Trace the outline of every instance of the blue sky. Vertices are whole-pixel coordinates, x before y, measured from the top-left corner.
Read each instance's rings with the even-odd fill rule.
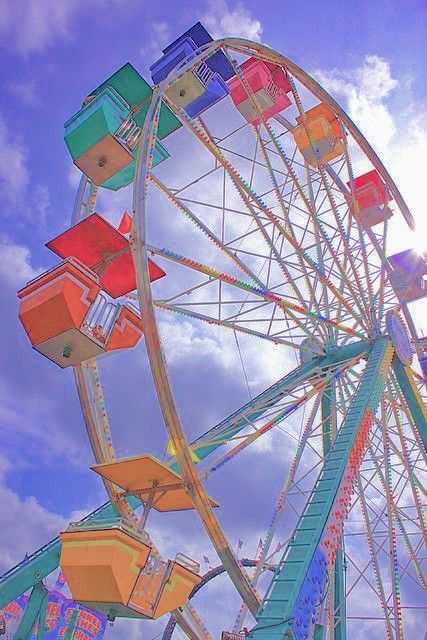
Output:
[[[199,19],[215,37],[234,35],[257,39],[285,54],[318,78],[346,108],[384,160],[409,203],[424,235],[418,233],[418,242],[425,237],[424,170],[427,147],[427,51],[425,47],[427,8],[422,0],[341,2],[337,1],[238,2],[159,3],[148,0],[50,0],[13,2],[4,0],[0,4],[0,36],[2,79],[0,94],[0,274],[2,297],[0,348],[0,424],[3,435],[0,453],[0,519],[2,523],[0,569],[5,569],[52,536],[71,519],[104,501],[102,485],[89,470],[91,459],[70,370],[62,371],[31,349],[18,320],[16,291],[39,270],[55,263],[43,245],[65,228],[70,217],[77,178],[63,141],[63,124],[78,108],[85,94],[128,60],[145,75],[162,48]],[[182,398],[181,415],[190,432],[199,424],[209,427],[248,399],[237,353],[226,358],[216,336],[188,325],[181,326],[170,364],[175,391]],[[106,398],[114,423],[121,426],[120,454],[127,455],[149,450],[160,455],[166,439],[142,347],[105,361]],[[217,498],[225,497],[230,481],[235,487],[224,519],[230,539],[257,540],[271,513],[271,504],[265,496],[276,494],[282,480],[283,468],[268,450],[246,455],[243,467],[234,466],[225,480],[213,482]],[[179,538],[186,550],[194,551],[187,537],[197,540],[198,555],[210,552],[195,516],[187,514],[154,523],[168,553],[173,551],[174,526],[183,527]],[[253,378],[253,393],[281,375],[284,365],[275,359]],[[394,249],[405,248],[415,239],[406,230],[391,240]],[[254,477],[269,470],[273,487],[261,492]],[[195,398],[190,392],[196,374],[205,384],[204,393]],[[244,505],[250,494],[257,507],[256,525]]]

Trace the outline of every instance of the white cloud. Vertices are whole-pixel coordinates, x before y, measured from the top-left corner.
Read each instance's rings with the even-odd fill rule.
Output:
[[[0,112],[0,196],[2,200],[2,216],[17,216],[17,224],[21,224],[23,219],[31,224],[35,224],[39,228],[44,226],[50,206],[50,194],[47,185],[33,184],[31,190],[31,174],[28,169],[29,151],[21,138],[14,133],[10,119],[7,123]]]
[[[232,330],[220,327],[210,326],[196,320],[194,322],[180,318],[173,314],[159,311],[159,326],[168,363],[173,366],[186,360],[205,360],[215,363],[221,367],[226,375],[232,374],[241,378],[241,384],[245,385],[245,378],[234,335]],[[295,367],[295,360],[293,355],[287,348],[254,337],[237,334],[240,349],[246,373],[251,391],[255,393],[258,388],[263,388],[277,380],[287,371]]]
[[[372,55],[368,55],[360,67],[348,70],[336,69],[329,71],[320,71],[315,74],[324,86],[333,93],[345,97],[347,103],[346,107],[350,116],[362,129],[368,140],[381,153],[387,152],[389,144],[396,132],[396,127],[394,119],[387,105],[387,101],[392,91],[398,87],[398,81],[392,77],[389,63],[382,58]]]
[[[151,23],[149,29],[151,36],[140,50],[140,54],[145,62],[147,58],[150,60],[150,64],[155,62],[162,54],[162,49],[170,43],[171,39],[169,25],[165,22],[161,21]]]
[[[11,201],[16,201],[28,185],[29,180],[29,176],[26,164],[28,156],[28,150],[22,141],[11,133],[11,127],[8,126],[0,114],[0,193],[4,199],[5,196]]]
[[[39,224],[40,227],[44,227],[46,222],[46,218],[50,207],[50,195],[48,187],[45,185],[37,185],[34,190],[34,194],[33,198],[34,204],[34,212],[36,213]]]
[[[410,87],[411,83],[404,79],[395,79],[388,61],[377,56],[368,55],[360,66],[354,69],[337,69],[316,71],[314,75],[339,101],[376,151],[395,181],[413,214],[418,228],[418,234],[413,234],[399,216],[394,216],[392,233],[390,237],[389,254],[412,245],[425,250],[425,217],[424,166],[427,155],[427,105],[415,101],[411,96]],[[405,91],[405,108],[395,107],[398,87]],[[366,165],[359,161],[357,168],[366,172]]]
[[[261,41],[263,30],[262,23],[257,19],[252,17],[251,13],[239,2],[231,9],[225,0],[220,0],[216,2],[212,1],[209,4],[209,10],[202,18],[203,23],[211,34],[214,39],[226,36],[240,37],[256,41]]]
[[[39,103],[39,99],[36,92],[36,86],[34,80],[29,82],[20,82],[12,83],[8,85],[7,90],[10,94],[14,96],[23,104],[29,106],[33,106]]]
[[[42,507],[34,497],[30,496],[23,500],[13,491],[6,486],[4,477],[12,465],[4,457],[0,455],[0,520],[2,524],[2,543],[0,551],[0,565],[3,570],[8,569],[16,563],[21,561],[27,552],[29,554],[57,535],[68,523],[64,518],[57,514],[51,512]],[[24,523],[19,529],[19,536],[16,523]]]
[[[5,238],[0,237],[0,275],[7,283],[17,287],[21,286],[41,273],[44,269],[34,269],[31,264],[31,253],[28,247],[22,245],[14,244]]]
[[[0,6],[0,43],[4,46],[13,46],[20,54],[26,54],[42,51],[58,39],[69,37],[69,23],[82,3],[75,0],[44,0],[40,2],[35,2],[31,0],[21,0],[17,2],[10,0],[4,0]]]

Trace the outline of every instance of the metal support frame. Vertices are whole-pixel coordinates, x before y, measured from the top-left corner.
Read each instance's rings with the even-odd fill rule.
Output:
[[[387,338],[379,338],[372,347],[360,384],[351,404],[343,425],[330,450],[317,481],[295,529],[291,540],[282,557],[256,616],[257,624],[249,635],[257,640],[270,640],[283,637],[287,633],[289,637],[298,640],[305,638],[306,624],[310,625],[312,616],[307,612],[313,608],[313,616],[317,605],[315,601],[321,594],[309,597],[305,606],[307,622],[298,620],[298,611],[304,597],[304,589],[311,588],[309,583],[324,581],[327,589],[326,558],[322,544],[328,537],[326,527],[328,523],[332,523],[331,514],[336,510],[337,502],[349,471],[348,462],[356,448],[365,447],[367,431],[378,406],[393,353],[393,348]],[[338,532],[343,521],[337,521]]]
[[[78,618],[78,607],[76,607],[72,612],[71,616],[70,617],[70,621],[68,625],[66,633],[63,640],[71,640],[73,636],[73,634]]]
[[[344,562],[343,541],[341,541],[341,545],[337,552],[334,570],[334,592],[332,600],[333,606],[333,624],[334,622],[333,636],[334,640],[346,640],[346,617]],[[327,385],[322,395],[321,403],[322,425],[323,453],[325,458],[330,450],[334,439],[336,435],[336,420],[335,409],[336,405],[335,392],[335,383],[332,379]]]
[[[409,367],[404,366],[400,361],[396,355],[393,359],[393,369],[400,387],[404,395],[412,417],[423,443],[425,449],[427,449],[427,410],[420,393],[417,387],[412,373]]]
[[[316,248],[320,267],[298,242],[292,230],[283,225],[252,187],[245,182],[220,151],[216,141],[210,134],[201,119],[193,129],[199,138],[216,158],[216,162],[224,167],[224,176],[228,174],[243,202],[255,220],[260,220],[260,212],[268,218],[273,230],[272,238],[265,232],[264,223],[258,222],[270,251],[270,261],[274,257],[290,280],[288,271],[283,268],[285,262],[275,243],[275,232],[280,233],[297,251],[298,260],[305,275],[313,305],[318,306],[307,272],[308,267],[317,273],[324,292],[325,306],[328,307],[327,288],[339,300],[337,319],[342,306],[346,307],[349,314],[354,317],[356,323],[364,327],[362,321],[368,310],[358,270],[359,266],[353,259],[350,249],[348,233],[340,225],[340,212],[327,175],[334,181],[341,180],[329,166],[319,166],[319,175],[332,211],[338,224],[337,231],[331,238],[336,240],[340,236],[347,252],[342,261],[336,247],[331,241],[330,232],[325,230],[314,214],[316,206],[313,194],[313,179],[308,165],[306,165],[308,186],[311,194],[309,202],[287,157],[274,134],[263,120],[265,128],[270,138],[269,147],[285,162],[289,175],[294,178],[296,189],[312,215],[315,226],[315,237],[323,240],[332,257],[341,277],[342,286],[338,290],[325,274],[320,239]],[[192,445],[197,452],[197,462],[205,458],[270,409],[300,385],[308,384],[313,376],[327,371],[331,376],[339,357],[344,358],[344,349],[362,352],[367,350],[367,343],[353,343],[337,350],[334,357],[330,355],[318,358],[298,368],[269,389],[187,447],[175,409],[172,395],[169,391],[168,380],[160,349],[158,355],[153,337],[150,356],[152,363],[153,373],[163,405],[166,422],[170,421],[169,434],[175,443],[176,456],[184,479],[191,480],[194,503],[209,533],[212,528],[214,548],[222,550],[227,568],[241,594],[244,589],[254,607],[256,594],[247,588],[253,586],[244,584],[246,577],[239,567],[219,526],[215,533],[213,513],[209,523],[209,504],[200,483],[200,475],[194,469],[194,461],[189,454]],[[154,105],[160,94],[152,102],[144,129],[148,139],[140,145],[134,203],[135,215],[131,243],[137,270],[139,297],[147,311],[149,329],[157,329],[152,308],[157,303],[151,299],[148,273],[147,248],[145,244],[145,200],[148,181],[152,179],[150,174],[151,160],[143,167],[144,157],[153,151],[156,125],[151,126],[150,120],[156,121],[159,106]],[[222,47],[245,54],[256,53],[286,67],[313,94],[331,104],[362,149],[382,176],[391,186],[391,190],[407,221],[411,226],[412,218],[397,189],[378,159],[354,125],[317,83],[284,57],[266,50],[262,45],[253,44],[237,39],[229,39],[209,44],[210,53]],[[33,586],[33,590],[23,620],[36,606],[42,584],[40,580],[58,566],[61,546],[60,539],[56,538],[29,558],[0,578],[0,607]],[[330,381],[327,386],[322,398],[323,450],[326,462],[319,479],[308,502],[310,508],[311,499],[321,484],[325,474],[334,470],[329,464],[334,455],[335,449],[341,453],[347,448],[350,454],[351,444],[341,438],[335,447],[333,426],[336,403],[332,396],[334,392],[334,381]],[[395,358],[393,367],[402,392],[405,396],[414,422],[426,447],[427,437],[427,414],[411,372]],[[335,565],[334,596],[331,600],[342,604],[344,611],[340,608],[333,611],[335,625],[334,640],[345,640],[345,597],[342,579],[342,552],[338,548]],[[258,277],[247,268],[237,254],[219,238],[213,235],[193,213],[176,197],[176,193],[169,192],[168,197],[206,233],[215,244],[259,285]],[[97,189],[84,175],[81,181],[73,214],[73,223],[77,222],[85,206],[85,215],[93,211]],[[354,329],[341,326],[328,315],[314,313],[311,308],[307,310],[304,304],[304,314],[310,317],[321,334],[329,326],[329,337],[332,338],[332,324],[349,334],[363,336]],[[280,186],[275,177],[267,151],[260,136],[259,139],[283,215],[288,216]],[[349,428],[349,418],[352,413],[358,412],[357,399],[365,400],[359,389],[352,404],[341,431],[352,432],[353,443],[361,426],[357,421]],[[343,296],[344,282],[348,279],[347,260],[350,266],[361,297],[357,297],[353,284],[349,281],[347,287],[355,304],[359,309],[361,316],[355,315],[350,304]],[[368,256],[361,236],[361,248],[370,302],[373,298],[368,266]],[[105,518],[115,507],[108,502],[83,520]],[[43,637],[47,598],[41,600],[38,614],[40,625],[38,636]],[[222,319],[219,312],[219,324],[257,335],[254,331],[235,326],[233,322]],[[304,111],[292,79],[290,78],[296,103],[304,122]],[[369,373],[369,364],[362,378],[361,388],[370,376],[372,384],[379,381]],[[220,289],[223,282],[230,282],[230,275],[218,274],[213,278],[218,280]],[[334,496],[340,491],[339,482],[331,492],[330,512],[333,507]],[[76,610],[68,631],[65,640],[71,636],[77,614]],[[198,264],[197,269],[212,277],[208,267]],[[302,331],[308,331],[305,325],[289,314]],[[132,498],[128,501],[132,509],[141,504],[137,499]],[[374,392],[365,386],[364,394],[372,399]],[[292,283],[296,296],[302,301],[298,286]],[[197,63],[193,61],[182,68],[184,73]],[[386,339],[382,338],[374,346],[369,361],[379,342],[385,344]],[[192,313],[194,317],[210,320],[204,315]],[[173,458],[169,463],[174,468],[179,468]],[[267,298],[266,292],[257,289],[258,294]],[[350,159],[346,158],[349,165],[349,176],[352,177]],[[316,625],[315,638],[322,633]],[[205,55],[202,50],[198,55],[202,61]],[[384,268],[382,265],[381,284],[382,289]],[[276,295],[276,299],[284,306],[283,301]],[[274,630],[268,636],[276,634],[276,624]],[[241,283],[240,287],[245,288],[247,283]],[[148,348],[151,339],[148,331]],[[381,379],[381,370],[376,374]],[[337,470],[337,479],[342,481]],[[343,624],[343,633],[338,631]],[[323,532],[321,528],[318,543]],[[340,448],[341,439],[345,444]],[[164,308],[173,308],[164,304]],[[110,497],[114,503],[114,494]]]
[[[38,620],[39,623],[39,628],[37,637],[44,637],[38,633],[44,632],[44,626],[45,628],[48,591],[41,581],[35,584],[33,588],[24,613],[14,637],[14,640],[28,640],[32,633],[34,627]]]

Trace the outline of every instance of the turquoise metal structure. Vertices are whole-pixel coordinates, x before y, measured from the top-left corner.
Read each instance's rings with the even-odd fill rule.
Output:
[[[37,638],[43,638],[45,624],[48,596],[48,592],[43,583],[39,581],[34,586],[32,590],[23,616],[15,635],[15,640],[27,640],[31,634],[35,623],[38,622],[39,627],[38,630]]]
[[[427,451],[427,411],[422,398],[416,386],[413,374],[409,368],[404,366],[396,356],[393,360],[393,369],[400,387],[407,401],[416,427],[422,440],[423,446]]]
[[[343,541],[337,550],[334,569],[334,596],[333,600],[334,616],[334,630],[335,640],[346,640],[346,629],[345,618],[346,614],[345,595],[345,562],[343,550]],[[335,381],[330,381],[326,387],[322,395],[321,404],[323,443],[323,451],[325,458],[329,453],[331,446],[336,434],[336,394]],[[320,628],[317,633],[322,639]]]
[[[328,574],[335,559],[343,524],[354,488],[356,473],[352,467],[352,458],[360,458],[365,447],[368,430],[377,409],[393,353],[390,341],[386,338],[380,338],[372,347],[362,379],[344,424],[325,459],[325,463],[288,546],[279,564],[256,617],[257,624],[249,636],[258,640],[288,637],[297,640],[307,640],[312,626],[316,623],[317,611],[328,587]],[[330,545],[330,539],[335,537],[335,548]]]

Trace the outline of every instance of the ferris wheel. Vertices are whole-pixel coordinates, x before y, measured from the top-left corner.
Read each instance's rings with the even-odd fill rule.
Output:
[[[61,367],[72,367],[97,473],[102,477],[110,503],[60,534],[54,551],[75,600],[113,620],[118,616],[152,620],[170,614],[189,638],[212,638],[209,623],[188,600],[194,590],[202,593],[199,563],[181,554],[165,562],[149,534],[151,512],[196,510],[236,599],[236,608],[222,626],[226,638],[243,632],[253,639],[338,640],[357,638],[358,629],[391,640],[416,637],[424,621],[426,526],[424,516],[427,422],[423,336],[417,334],[410,305],[426,296],[427,259],[410,249],[387,255],[393,219],[401,217],[413,228],[413,218],[389,173],[347,114],[313,78],[284,56],[260,44],[234,38],[213,41],[200,22],[167,47],[151,69],[153,89],[129,63],[90,93],[79,111],[65,124],[65,139],[74,162],[83,171],[69,228],[46,245],[64,261],[20,291],[20,317],[34,347]],[[171,383],[167,365],[173,334],[163,330],[165,313],[174,312],[174,322],[203,326],[242,360],[242,377],[259,367],[264,353],[278,352],[287,372],[219,423],[193,437],[180,417],[181,399]],[[228,505],[207,494],[206,481],[213,474],[244,473],[245,453],[279,430],[289,457],[283,460],[283,486],[271,502],[272,517],[252,562],[242,566],[221,524]],[[147,450],[130,458],[117,458],[113,442],[120,442],[120,426],[109,420],[101,382],[105,357],[144,341],[166,433],[167,461],[150,455],[149,434],[144,432]],[[104,195],[133,183],[133,195],[118,227],[98,211],[96,200],[101,187]],[[51,561],[39,569],[38,580],[54,568]],[[257,481],[266,488],[271,480],[264,473]],[[28,590],[36,578],[17,582]],[[249,507],[257,528],[256,504]],[[251,341],[252,359],[243,356]],[[194,394],[200,394],[194,370]]]

